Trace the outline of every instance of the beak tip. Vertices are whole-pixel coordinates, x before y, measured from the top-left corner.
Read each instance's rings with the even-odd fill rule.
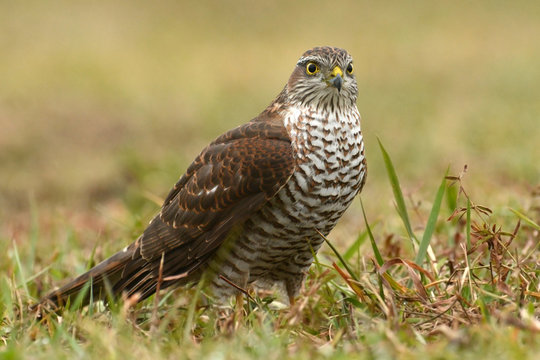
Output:
[[[338,90],[338,92],[340,92],[342,87],[343,82],[343,78],[338,74],[338,75],[334,77],[334,78],[330,80],[330,84]]]

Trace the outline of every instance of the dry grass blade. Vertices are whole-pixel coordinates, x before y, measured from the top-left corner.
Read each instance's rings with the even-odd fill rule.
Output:
[[[348,275],[340,269],[338,265],[335,262],[331,264],[334,268],[345,281],[354,292],[359,296],[361,301],[366,302],[367,300],[367,296],[360,286]]]
[[[156,333],[157,329],[158,329],[159,323],[158,308],[160,300],[160,291],[163,280],[163,270],[165,255],[163,251],[160,261],[156,291],[154,298],[154,303],[152,311],[151,330],[150,328],[151,333]]]
[[[409,278],[413,283],[416,289],[416,292],[420,298],[421,298],[425,301],[428,301],[429,297],[425,288],[420,278],[413,270],[414,269],[419,271],[430,278],[433,282],[435,278],[427,271],[416,264],[407,260],[399,258],[393,258],[395,259],[388,260],[378,271],[381,275],[385,272],[389,270],[392,266],[401,264],[405,266],[409,274]]]
[[[398,291],[404,294],[406,294],[408,289],[407,288],[407,287],[401,284],[392,277],[389,273],[385,271],[385,272],[380,271],[380,266],[377,265],[379,264],[374,263],[376,273],[377,273],[382,276],[384,280],[388,283],[389,287]]]

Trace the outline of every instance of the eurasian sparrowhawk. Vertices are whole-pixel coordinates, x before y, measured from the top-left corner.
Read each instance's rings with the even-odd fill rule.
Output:
[[[323,241],[319,233],[328,234],[362,188],[366,178],[366,166],[359,114],[356,104],[358,92],[352,58],[345,50],[332,47],[317,47],[306,52],[301,56],[284,88],[266,109],[250,121],[220,136],[203,149],[167,196],[160,211],[136,241],[69,283],[45,296],[41,301],[61,305],[75,296],[91,281],[93,299],[104,298],[106,294],[131,296],[137,293],[139,301],[155,293],[161,272],[160,288],[198,282],[204,272],[210,273],[211,290],[219,298],[225,298],[239,291],[222,278],[244,288],[251,284],[264,287],[280,284],[291,300],[297,296],[306,273]]]

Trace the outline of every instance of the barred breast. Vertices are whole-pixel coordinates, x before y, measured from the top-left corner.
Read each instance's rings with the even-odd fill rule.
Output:
[[[290,108],[284,115],[284,124],[290,136],[296,160],[295,171],[290,179],[274,198],[245,222],[239,236],[230,247],[221,252],[211,267],[239,286],[246,286],[254,282],[259,287],[267,288],[276,283],[281,284],[289,298],[295,297],[298,293],[306,272],[313,260],[313,252],[317,252],[323,241],[317,230],[326,235],[333,229],[339,219],[363,186],[366,176],[366,166],[363,141],[358,110],[354,107],[345,111],[327,112],[317,112],[307,108]],[[217,277],[212,282],[214,293],[220,297],[230,296],[235,289]]]

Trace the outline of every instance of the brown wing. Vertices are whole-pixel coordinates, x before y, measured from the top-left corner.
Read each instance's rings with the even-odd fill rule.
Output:
[[[228,132],[220,137],[203,150],[170,192],[165,201],[160,214],[153,219],[139,240],[140,256],[150,263],[154,263],[165,253],[163,272],[165,276],[191,272],[213,254],[222,243],[233,226],[243,223],[251,213],[257,210],[266,202],[289,180],[294,168],[294,159],[289,137],[281,122],[257,122],[253,121]]]
[[[295,163],[289,138],[281,122],[266,116],[265,121],[253,121],[228,132],[217,139],[202,151],[168,195],[160,213],[152,221],[136,242],[65,285],[61,288],[46,295],[39,303],[51,302],[60,305],[67,303],[68,299],[79,294],[86,284],[91,281],[95,298],[104,298],[107,293],[115,296],[125,292],[128,296],[138,293],[140,301],[155,292],[162,258],[163,281],[161,288],[177,283],[182,283],[196,278],[198,271],[217,250],[233,227],[240,226],[249,216],[275,195],[278,190],[287,182],[293,172]],[[87,294],[83,299],[83,304],[87,304],[91,297]],[[177,279],[166,279],[177,274]]]

